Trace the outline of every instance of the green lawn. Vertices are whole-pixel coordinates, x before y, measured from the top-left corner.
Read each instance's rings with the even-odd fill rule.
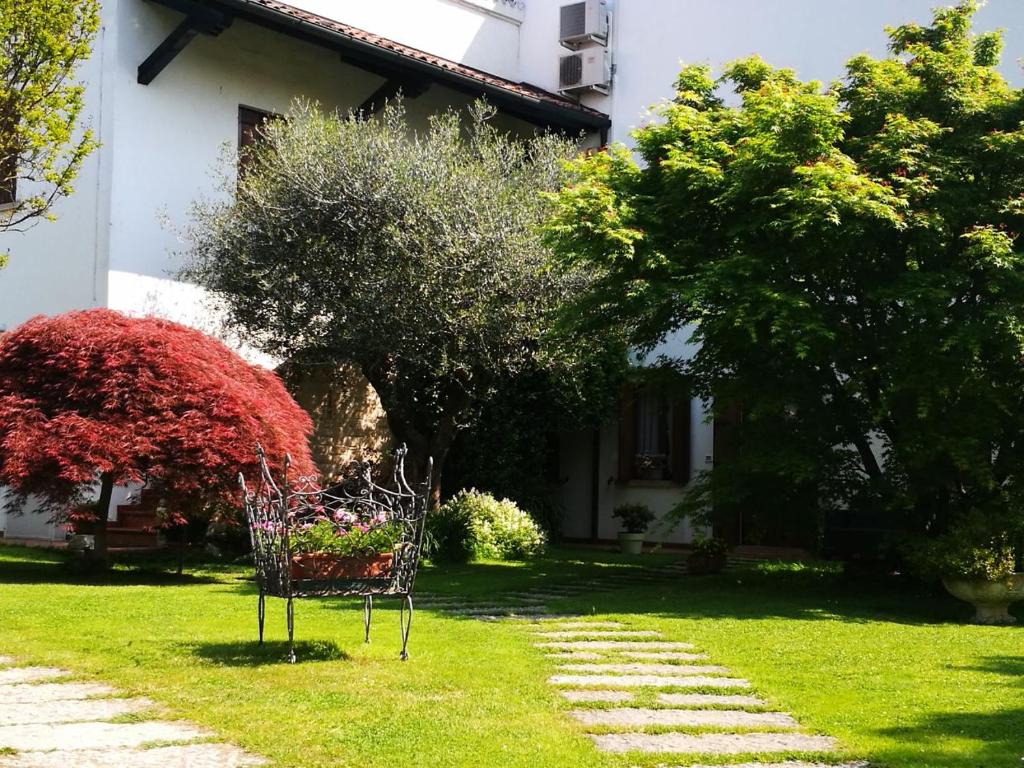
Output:
[[[600,755],[563,711],[568,707],[545,682],[552,665],[532,645],[524,625],[446,618],[430,610],[416,611],[409,663],[398,662],[398,614],[384,605],[376,612],[373,644],[363,645],[361,603],[339,600],[300,600],[296,609],[300,664],[283,664],[283,602],[271,600],[268,612],[268,646],[255,644],[255,593],[246,568],[204,566],[185,581],[123,567],[96,584],[76,579],[53,553],[0,546],[0,651],[31,662],[62,666],[156,700],[173,716],[186,717],[283,766],[529,766],[533,768],[655,766],[666,759]],[[711,577],[681,577],[672,582],[551,603],[552,608],[623,619],[639,628],[660,629],[669,639],[690,641],[753,682],[759,692],[810,729],[838,737],[850,754],[889,768],[999,768],[1021,764],[1024,746],[1024,629],[972,627],[958,623],[970,609],[950,598],[852,581],[826,570],[775,567]],[[418,587],[425,590],[480,595],[632,567],[629,561],[612,554],[567,549],[529,565],[476,564],[453,569],[424,569]]]

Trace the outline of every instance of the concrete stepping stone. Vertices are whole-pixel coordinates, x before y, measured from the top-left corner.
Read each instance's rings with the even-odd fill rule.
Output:
[[[554,631],[536,632],[538,636],[553,640],[591,637],[596,638],[630,638],[657,637],[662,636],[660,632],[652,630],[568,630],[564,631]]]
[[[106,720],[123,715],[140,712],[152,707],[154,703],[145,699],[108,698],[92,700],[65,700],[33,702],[31,706],[13,708],[0,706],[0,726],[33,724],[34,723],[58,723]]]
[[[8,656],[0,655],[0,666],[8,666],[14,663],[13,659]]]
[[[742,688],[750,687],[749,682],[744,679],[720,677],[672,675],[586,675],[559,674],[549,677],[549,683],[556,685],[621,687],[675,687]]]
[[[652,660],[696,661],[708,659],[708,655],[703,653],[695,653],[664,651],[655,651],[651,652],[643,651],[634,651],[627,650],[619,652],[621,656],[630,658]]]
[[[788,729],[798,728],[798,723],[788,714],[776,712],[751,712],[739,710],[666,709],[617,708],[607,709],[575,710],[569,714],[577,720],[587,726],[637,727],[666,726],[740,728],[765,727]]]
[[[557,669],[561,672],[568,673],[580,673],[584,672],[599,673],[646,674],[665,674],[670,675],[679,674],[696,675],[721,674],[726,675],[730,673],[726,667],[715,665],[688,665],[653,663],[580,663],[562,665]]]
[[[729,763],[725,768],[871,768],[867,762],[844,763],[840,764],[797,761],[785,761],[787,762],[766,763],[762,762],[752,763]],[[700,764],[702,765],[672,766],[665,766],[662,768],[723,768],[723,764],[711,765]]]
[[[561,621],[559,622],[546,622],[539,626],[553,630],[594,629],[610,629],[623,628],[627,626],[619,622],[609,621],[596,621],[592,622],[580,621]]]
[[[835,740],[829,737],[789,733],[752,733],[740,734],[712,733],[708,734],[664,733],[653,734],[641,733],[590,735],[597,747],[603,751],[618,753],[636,751],[650,753],[681,753],[722,755],[782,752],[827,752],[835,749]]]
[[[547,642],[535,643],[536,647],[561,649],[566,650],[605,650],[610,651],[633,650],[642,650],[647,649],[654,650],[693,649],[692,644],[670,641],[639,641],[591,640],[578,640],[576,641]]]
[[[249,754],[229,744],[211,743],[189,745],[157,747],[150,749],[132,749],[128,748],[75,750],[61,750],[49,752],[24,752],[8,757],[0,757],[0,768],[103,768],[245,768],[267,764],[264,759]]]
[[[471,616],[477,614],[498,614],[505,613],[532,614],[534,615],[546,613],[546,606],[541,605],[533,606],[522,605],[512,606],[508,605],[498,606],[490,605],[488,606],[476,606],[453,609],[442,609],[447,613],[453,615],[462,615]]]
[[[614,702],[618,703],[632,701],[634,698],[634,693],[627,691],[601,690],[564,690],[560,692],[563,697],[569,701],[582,703],[599,702]]]
[[[696,707],[719,706],[734,707],[757,706],[765,706],[766,702],[758,697],[750,695],[722,694],[696,694],[674,693],[659,693],[658,698],[659,703],[677,707]]]
[[[571,651],[569,652],[564,652],[548,653],[544,656],[562,661],[567,660],[586,661],[597,660],[601,660],[605,658],[602,654],[585,651]]]
[[[67,750],[102,749],[114,747],[137,747],[148,742],[175,741],[190,741],[208,737],[209,733],[188,724],[181,723],[152,721],[140,723],[106,723],[100,722],[53,724],[16,725],[0,727],[0,747],[8,747],[17,751],[46,750]]]
[[[0,670],[0,685],[14,684],[19,683],[29,683],[42,680],[46,680],[67,675],[67,673],[63,670],[47,667],[17,667]]]
[[[7,704],[21,704],[67,700],[78,700],[112,695],[116,693],[115,689],[105,685],[93,683],[47,683],[29,684],[0,685],[0,702]]]

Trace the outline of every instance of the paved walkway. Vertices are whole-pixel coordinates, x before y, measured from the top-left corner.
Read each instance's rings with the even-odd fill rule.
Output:
[[[155,706],[146,699],[121,697],[115,689],[95,683],[67,682],[65,670],[46,667],[17,667],[13,659],[0,656],[0,768],[239,768],[262,765],[265,761],[228,744],[214,742],[212,734],[186,722],[145,719],[145,714]]]

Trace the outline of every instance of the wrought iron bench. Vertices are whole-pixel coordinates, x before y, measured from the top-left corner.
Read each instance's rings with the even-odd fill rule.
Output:
[[[280,476],[275,478],[261,447],[257,448],[262,470],[254,488],[248,487],[244,477],[239,476],[250,534],[259,590],[258,609],[259,643],[263,643],[267,596],[285,598],[289,661],[295,663],[293,599],[307,597],[342,596],[363,596],[365,641],[369,642],[374,597],[396,597],[400,599],[401,660],[406,660],[413,609],[412,593],[420,558],[433,462],[428,462],[425,480],[416,491],[405,479],[404,464],[407,451],[404,445],[395,451],[390,480],[386,487],[373,481],[371,462],[354,462],[343,480],[328,488],[321,487],[317,479],[308,477],[288,478],[290,459],[286,457]],[[361,533],[385,526],[394,543],[393,552],[353,557],[307,557],[293,550],[292,541],[312,524],[323,525],[330,520],[341,536],[357,527]]]

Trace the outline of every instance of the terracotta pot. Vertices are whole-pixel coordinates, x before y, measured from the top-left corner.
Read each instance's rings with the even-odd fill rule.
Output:
[[[963,579],[945,578],[942,583],[953,596],[970,603],[975,607],[975,614],[972,618],[973,623],[991,625],[1004,625],[1016,623],[1017,619],[1007,611],[1011,603],[1024,600],[1024,573],[1017,573],[1002,580],[992,581],[977,579]]]
[[[351,580],[387,577],[390,573],[394,557],[393,553],[383,553],[376,555],[354,556],[341,556],[328,553],[307,553],[293,556],[291,562],[291,579],[296,581],[307,580],[323,581],[328,580]]]
[[[690,554],[687,560],[687,573],[693,575],[699,575],[714,574],[722,572],[727,564],[727,557],[724,553],[713,555],[709,555],[698,553]]]
[[[645,537],[645,533],[632,533],[623,531],[618,534],[621,552],[625,554],[631,554],[636,555],[642,553],[642,549]]]

